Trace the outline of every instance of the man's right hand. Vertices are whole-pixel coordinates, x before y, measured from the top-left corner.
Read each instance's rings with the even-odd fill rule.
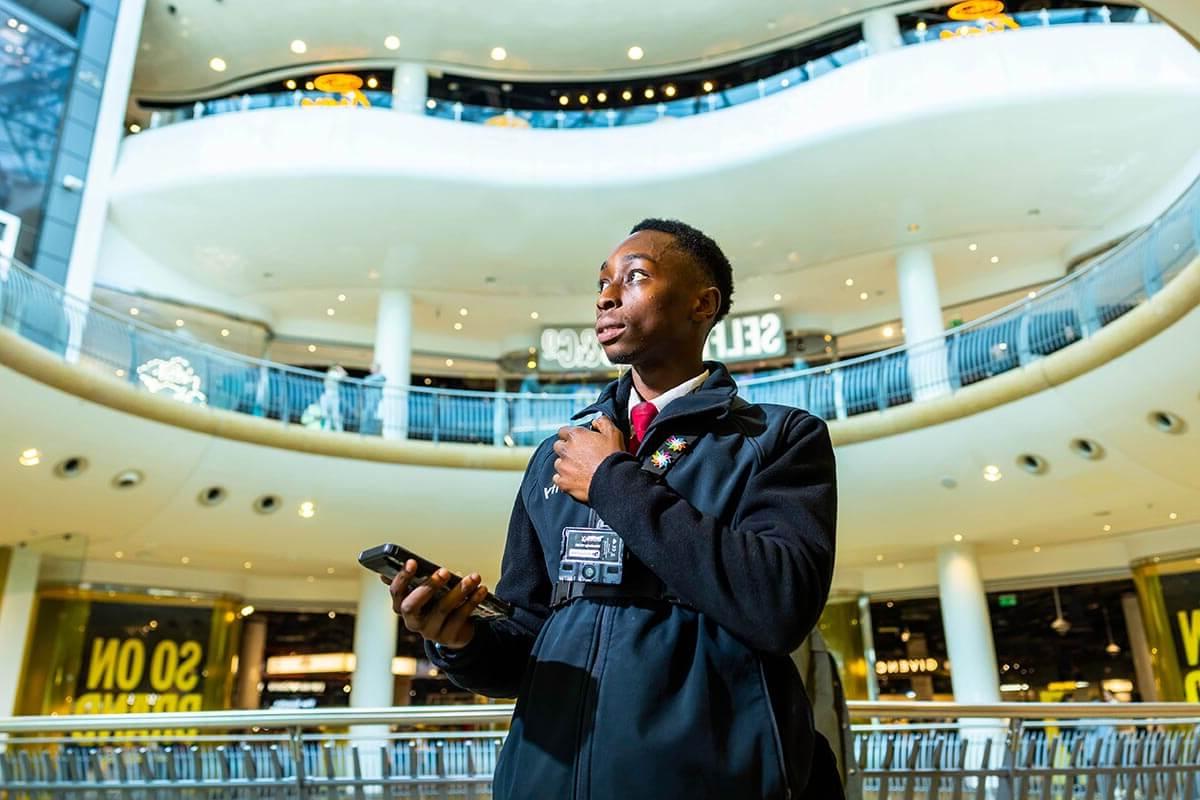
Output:
[[[417,565],[416,560],[409,560],[402,571],[389,583],[385,577],[381,579],[388,584],[394,612],[401,616],[407,629],[420,634],[425,639],[449,648],[464,648],[473,638],[475,630],[470,614],[487,597],[487,588],[481,584],[481,577],[476,573],[467,576],[436,603],[431,602],[434,596],[446,583],[451,576],[448,570],[440,569],[423,585],[409,590],[409,582],[416,573]]]

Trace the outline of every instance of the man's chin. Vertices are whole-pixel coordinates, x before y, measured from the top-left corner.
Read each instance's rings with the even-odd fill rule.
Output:
[[[634,353],[623,348],[614,346],[611,348],[603,348],[606,358],[614,365],[629,365],[633,364],[635,355]]]

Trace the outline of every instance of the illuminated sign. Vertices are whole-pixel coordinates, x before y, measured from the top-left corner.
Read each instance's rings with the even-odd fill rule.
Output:
[[[266,662],[266,672],[267,676],[280,675],[332,674],[355,672],[356,658],[354,654],[349,652],[333,652],[269,657]],[[393,675],[410,677],[417,674],[419,664],[417,658],[398,656],[392,659],[391,670]]]
[[[340,94],[342,98],[302,98],[300,105],[304,107],[355,106],[370,107],[371,103],[362,91],[363,80],[356,75],[341,73],[333,73],[320,76],[314,79],[313,83],[316,90],[332,94]]]
[[[206,404],[206,395],[200,391],[201,379],[195,372],[187,359],[177,356],[169,359],[152,359],[138,367],[137,372],[140,381],[152,393],[168,393],[173,399],[186,403]]]
[[[939,671],[941,664],[935,657],[883,660],[875,662],[875,670],[877,675],[916,674],[931,674]],[[945,667],[948,671],[948,662]]]
[[[781,315],[775,311],[729,317],[714,326],[706,342],[703,355],[705,359],[730,363],[774,357],[786,354],[787,347]],[[592,328],[548,328],[541,331],[539,365],[542,371],[606,371],[614,369],[614,365],[608,360]]]
[[[974,22],[974,25],[963,25],[953,29],[942,30],[939,38],[946,39],[1000,32],[1021,27],[1016,20],[1005,12],[1005,4],[1000,0],[966,0],[951,7],[946,13],[951,20]]]
[[[777,311],[726,318],[715,326],[709,336],[704,349],[704,358],[727,362],[734,362],[779,356],[786,352],[786,340],[784,335],[782,317]]]

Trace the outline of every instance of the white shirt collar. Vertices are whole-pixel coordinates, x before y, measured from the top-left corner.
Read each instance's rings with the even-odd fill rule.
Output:
[[[682,383],[657,397],[651,401],[660,414],[669,403],[698,389],[711,374],[707,369],[699,375]],[[628,404],[628,415],[632,420],[632,408],[643,401],[635,387],[631,386]]]

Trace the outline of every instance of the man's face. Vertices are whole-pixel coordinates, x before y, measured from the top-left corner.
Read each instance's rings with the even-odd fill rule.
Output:
[[[667,359],[697,357],[720,297],[703,279],[699,269],[677,248],[673,235],[657,231],[639,231],[622,241],[601,266],[598,285],[596,334],[610,361],[616,364],[652,363]]]

